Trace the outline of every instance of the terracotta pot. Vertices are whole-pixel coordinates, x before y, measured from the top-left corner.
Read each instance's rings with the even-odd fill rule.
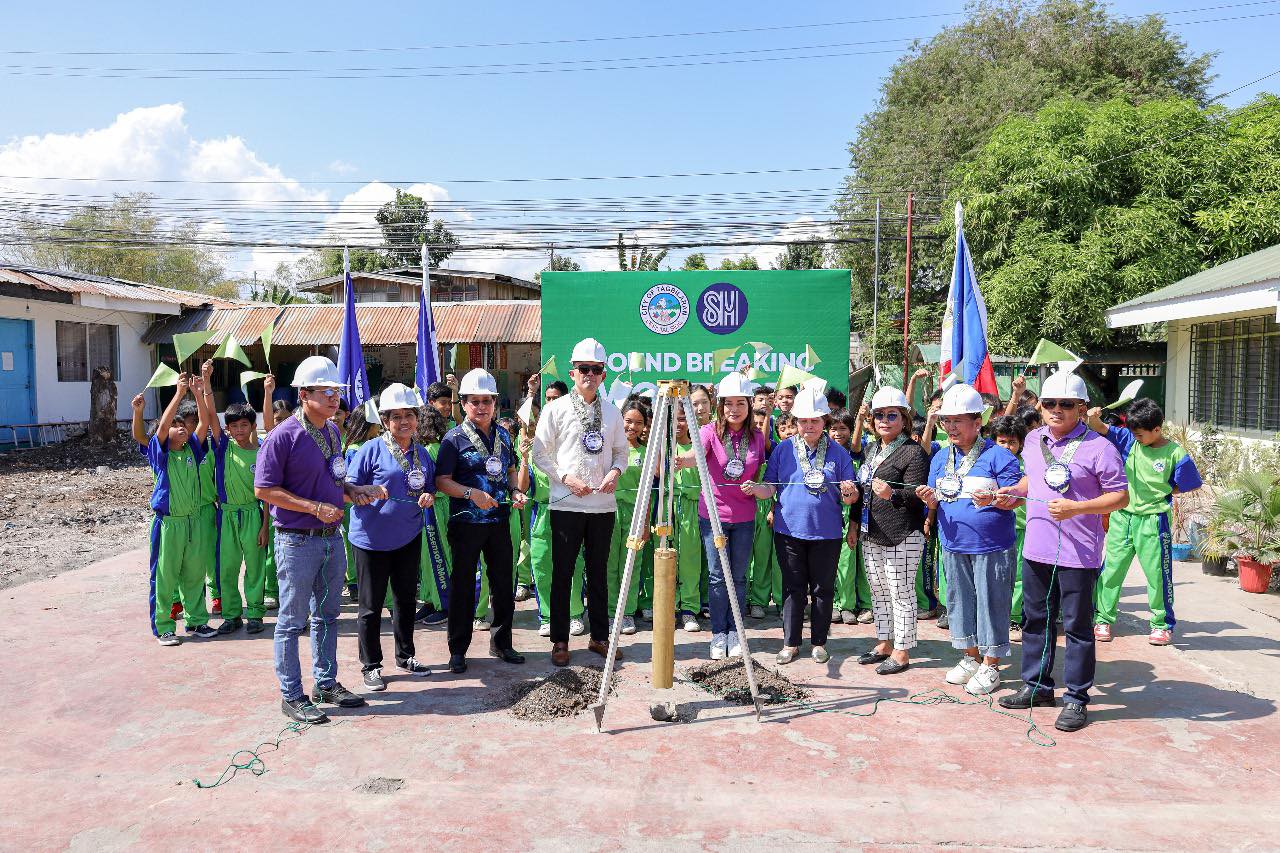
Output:
[[[1251,593],[1263,593],[1267,592],[1272,572],[1272,566],[1260,563],[1250,557],[1238,557],[1236,561],[1239,569],[1239,583],[1242,590]]]

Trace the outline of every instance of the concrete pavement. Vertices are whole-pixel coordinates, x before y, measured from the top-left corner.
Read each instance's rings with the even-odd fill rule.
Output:
[[[1280,792],[1276,596],[1243,596],[1232,579],[1203,578],[1197,565],[1178,565],[1177,609],[1182,622],[1176,648],[1151,648],[1137,619],[1141,574],[1130,575],[1118,640],[1102,648],[1091,725],[1074,736],[1053,732],[1053,709],[1038,709],[1034,718],[1058,742],[1052,749],[1035,746],[1024,736],[1028,724],[976,706],[886,703],[867,718],[876,698],[902,699],[937,688],[967,699],[941,682],[955,655],[936,625],[924,622],[913,668],[898,677],[880,678],[851,659],[870,643],[871,626],[835,626],[825,667],[803,657],[785,671],[816,694],[811,706],[769,710],[763,723],[685,683],[676,685],[689,722],[657,724],[648,717],[647,632],[629,639],[621,686],[609,707],[605,734],[594,734],[590,714],[549,724],[529,724],[483,708],[494,687],[552,670],[529,604],[519,605],[515,646],[530,655],[523,668],[475,656],[466,676],[397,677],[363,709],[344,712],[263,754],[266,774],[241,773],[221,788],[200,791],[190,780],[214,781],[235,751],[271,739],[285,725],[272,672],[270,618],[267,633],[160,648],[148,631],[146,554],[133,551],[82,570],[3,591],[0,602],[5,707],[0,735],[0,801],[4,812],[2,849],[296,848],[589,851],[619,849],[710,850],[943,847],[1139,850],[1275,848],[1280,842]],[[341,680],[358,689],[353,606],[346,606],[340,627]],[[757,661],[769,665],[781,642],[776,618],[750,632]],[[447,659],[442,630],[418,631],[419,657],[434,665]],[[709,634],[677,634],[677,664],[704,658]],[[574,638],[575,664],[598,661]],[[479,633],[473,651],[482,655],[488,638]],[[1003,693],[1016,685],[1008,668]]]

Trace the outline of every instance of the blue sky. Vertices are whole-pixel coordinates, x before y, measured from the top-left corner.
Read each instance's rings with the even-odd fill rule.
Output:
[[[391,191],[366,182],[387,181],[436,185],[428,191],[464,210],[476,200],[832,188],[841,172],[570,183],[460,184],[449,179],[640,174],[843,166],[858,119],[874,104],[878,84],[911,37],[925,38],[958,19],[963,4],[739,3],[556,4],[283,3],[155,4],[85,4],[72,15],[35,3],[6,9],[2,44],[18,73],[0,77],[0,173],[103,177],[266,179],[284,181],[275,189],[141,185],[161,194],[337,205],[351,195],[354,220]],[[1175,26],[1196,52],[1217,50],[1215,93],[1276,70],[1272,47],[1280,30],[1280,3],[1233,4],[1226,0],[1129,0],[1113,4],[1119,14],[1196,9],[1171,21],[1266,16]],[[336,80],[294,75],[290,80],[152,79],[66,76],[69,67],[145,68],[149,74],[176,68],[309,68],[413,66],[450,66],[430,78]],[[660,68],[456,76],[494,64],[603,59]],[[47,52],[337,50],[353,48],[396,48],[369,52],[274,55],[56,55]],[[529,254],[495,253],[452,263],[531,275],[541,264]],[[123,184],[0,182],[27,192],[102,194],[131,188]],[[266,271],[285,254],[237,252],[227,258],[233,269]],[[555,44],[404,50],[415,46],[595,39]],[[787,29],[661,38],[615,37],[768,27]],[[732,62],[792,54],[845,54],[792,61]],[[608,251],[577,253],[589,268],[606,262]],[[217,203],[188,214],[218,221]],[[791,208],[797,214],[822,212],[816,200]],[[56,66],[55,76],[34,76],[35,66]],[[1235,105],[1256,94],[1256,87],[1226,100]],[[842,26],[797,26],[862,20]],[[867,20],[914,15],[911,20]]]

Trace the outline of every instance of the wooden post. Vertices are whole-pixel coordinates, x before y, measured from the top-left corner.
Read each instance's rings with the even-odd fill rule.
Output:
[[[655,550],[652,646],[652,687],[656,689],[669,689],[673,688],[674,668],[675,603],[677,551],[670,548],[660,548]]]

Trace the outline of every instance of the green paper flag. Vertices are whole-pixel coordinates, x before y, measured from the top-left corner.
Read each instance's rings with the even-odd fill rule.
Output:
[[[644,353],[639,352],[630,352],[628,355],[628,373],[636,371],[640,371],[644,369],[645,361]]]
[[[246,387],[249,382],[264,378],[269,374],[250,370],[248,371],[241,371],[239,379],[239,384],[247,399],[247,392]],[[268,406],[270,401],[267,401]]]
[[[810,345],[806,345],[806,360],[808,368],[811,370],[821,363],[821,360]]]
[[[251,367],[251,361],[241,346],[229,333],[215,352],[213,358],[235,359],[247,367]]]
[[[1062,361],[1080,361],[1079,357],[1065,348],[1041,337],[1028,362],[1029,365],[1051,364]]]
[[[146,385],[145,388],[155,388],[176,386],[179,380],[179,374],[167,365],[162,362],[157,367],[153,375]]]
[[[749,341],[748,344],[754,349],[757,358],[761,357],[771,352],[773,348],[767,343],[756,341]]]
[[[778,380],[778,389],[794,386],[801,386],[812,380],[817,379],[814,375],[787,363],[783,368]]]
[[[994,412],[994,407],[990,405],[986,405],[982,413],[982,423],[984,426],[989,423]]]
[[[263,348],[265,360],[269,370],[271,366],[271,349],[274,331],[274,323],[266,327],[262,333],[260,341]]]
[[[184,363],[216,333],[211,330],[206,330],[173,335],[173,344],[179,365]]]
[[[1113,410],[1133,401],[1141,391],[1143,384],[1143,380],[1139,379],[1131,382],[1123,389],[1119,398],[1114,402],[1104,408],[1108,410]]]
[[[738,347],[729,347],[713,351],[713,367],[712,369],[714,373],[720,373],[725,362],[733,358],[737,352]]]
[[[539,374],[545,374],[553,377],[557,379],[561,378],[558,372],[556,364],[556,358],[553,354],[539,370]]]

